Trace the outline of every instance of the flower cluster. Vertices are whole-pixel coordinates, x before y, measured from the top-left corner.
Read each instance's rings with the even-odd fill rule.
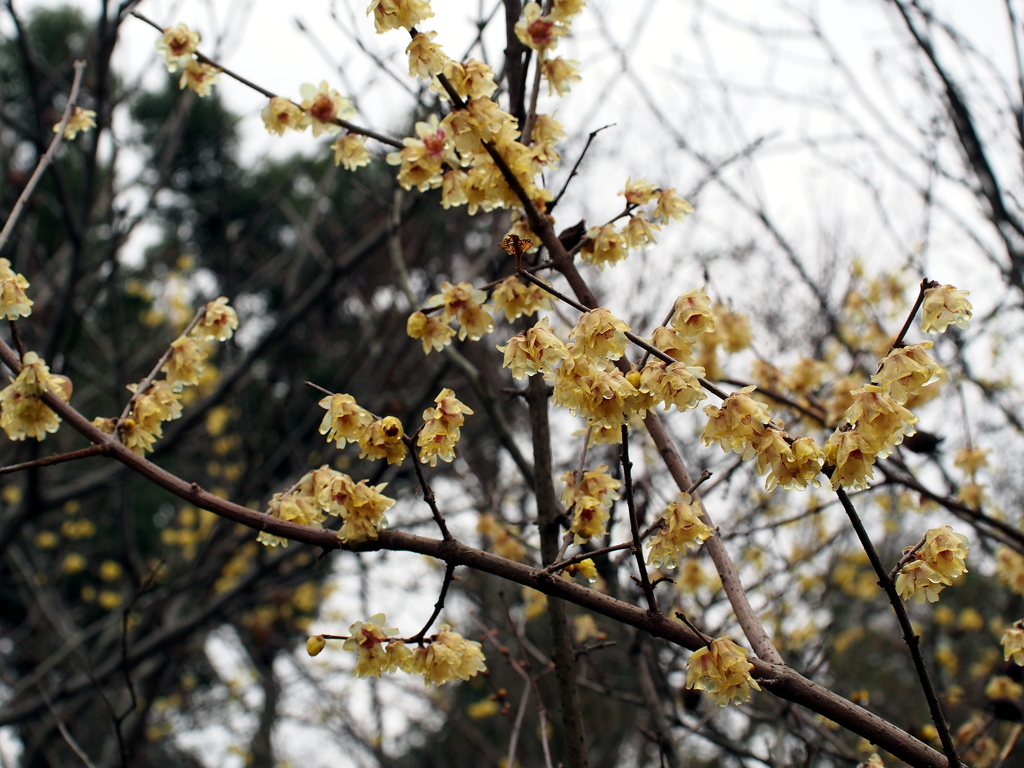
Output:
[[[26,352],[22,360],[22,369],[12,383],[0,391],[0,426],[11,440],[23,440],[29,437],[38,440],[44,440],[47,433],[56,433],[62,420],[38,397],[45,392],[51,393],[67,403],[72,393],[72,382],[66,377],[50,373],[48,366],[35,352]]]
[[[654,232],[661,228],[653,223],[647,211],[634,211],[634,207],[658,201],[652,215],[663,224],[673,219],[683,220],[694,209],[671,188],[661,189],[643,180],[634,182],[627,178],[625,189],[620,192],[626,199],[630,212],[627,222],[618,231],[613,224],[592,227],[587,232],[587,238],[581,248],[581,259],[602,269],[607,265],[613,265],[625,259],[631,249],[641,249],[655,242]]]
[[[164,55],[167,70],[172,73],[182,70],[182,75],[179,82],[179,88],[188,87],[201,97],[209,96],[212,91],[212,86],[216,83],[220,70],[197,56],[197,50],[200,39],[199,33],[191,30],[184,24],[179,23],[178,26],[165,29],[162,36],[157,40],[155,46],[157,51]]]
[[[969,543],[966,536],[954,533],[949,525],[927,530],[924,543],[914,559],[901,568],[896,581],[896,590],[905,601],[913,597],[918,605],[926,601],[936,603],[939,594],[945,586],[951,586],[960,575],[967,572],[965,560],[968,553]]]
[[[454,458],[454,448],[460,437],[460,429],[464,422],[466,414],[473,415],[473,411],[455,397],[454,391],[445,387],[435,399],[436,407],[426,409],[423,414],[424,424],[417,438],[420,461],[435,467],[438,459],[450,463]]]
[[[365,622],[356,622],[350,626],[350,636],[344,641],[343,650],[356,653],[357,658],[354,674],[359,677],[380,677],[384,672],[392,673],[399,670],[412,672],[412,652],[403,642],[389,639],[398,634],[398,630],[394,628],[385,628],[386,616],[382,612],[371,617]]]
[[[494,329],[489,306],[484,305],[488,295],[482,290],[474,289],[470,283],[464,282],[454,285],[445,281],[441,286],[441,293],[431,297],[427,304],[431,307],[442,307],[440,322],[447,323],[454,319],[459,325],[458,335],[460,340],[466,339],[477,340]]]
[[[688,493],[681,493],[677,501],[669,504],[663,513],[661,526],[646,545],[651,549],[648,555],[648,564],[669,569],[677,567],[681,558],[691,549],[697,549],[714,531],[701,520],[702,511],[700,501],[692,499]]]
[[[503,367],[511,368],[513,378],[521,379],[539,372],[547,376],[552,374],[555,366],[561,361],[570,358],[569,350],[554,333],[549,324],[547,318],[543,318],[532,327],[516,335],[504,346],[497,346],[498,350],[504,353]]]
[[[617,490],[621,483],[607,474],[608,465],[600,465],[594,469],[583,472],[578,481],[576,473],[570,471],[565,473],[562,478],[565,484],[561,497],[562,504],[574,514],[570,530],[574,536],[574,545],[578,545],[598,536],[602,536],[606,534],[605,522],[609,519],[612,502],[621,498]]]
[[[749,385],[733,393],[725,399],[720,407],[710,405],[705,407],[704,411],[709,420],[701,436],[701,442],[706,446],[718,442],[725,451],[739,453],[746,461],[757,455],[757,445],[754,439],[763,433],[771,422],[771,417],[766,407],[751,396],[755,388]]]
[[[327,410],[319,428],[320,434],[326,435],[328,442],[334,441],[337,448],[342,448],[350,442],[360,446],[360,458],[368,458],[372,460],[385,459],[391,464],[401,464],[407,452],[404,441],[405,433],[400,420],[393,416],[378,418],[357,404],[354,398],[347,394],[334,394],[319,400],[319,406]]]
[[[495,314],[503,310],[507,321],[511,322],[522,316],[530,317],[542,309],[551,309],[551,303],[554,297],[539,286],[531,282],[524,283],[517,275],[513,275],[500,282],[495,288],[492,293]]]
[[[0,258],[0,314],[10,321],[14,321],[21,317],[27,317],[31,314],[33,301],[27,297],[26,290],[29,286],[27,279],[22,275],[12,270],[10,261],[5,258]]]
[[[267,514],[277,519],[319,529],[328,515],[340,517],[343,523],[337,534],[339,539],[346,544],[353,545],[377,538],[378,530],[386,527],[387,521],[383,514],[396,502],[380,493],[387,485],[369,486],[364,479],[356,483],[348,476],[325,465],[307,473],[293,486],[286,491],[274,494],[268,505]],[[257,539],[267,546],[287,546],[287,540],[263,531]]]
[[[730,634],[712,641],[709,645],[694,652],[688,662],[686,688],[702,690],[717,694],[717,702],[721,707],[731,703],[741,703],[749,700],[751,688],[761,691],[760,685],[749,675],[753,665],[748,661],[745,650],[733,642]]]
[[[443,624],[438,632],[427,645],[418,647],[413,653],[412,664],[412,672],[423,675],[427,688],[432,683],[438,686],[453,680],[467,680],[486,670],[486,663],[480,643],[468,640],[451,630],[450,626]]]

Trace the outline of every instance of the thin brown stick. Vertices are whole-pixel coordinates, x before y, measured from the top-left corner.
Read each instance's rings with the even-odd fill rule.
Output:
[[[73,81],[61,120],[47,150],[39,160],[32,174],[15,203],[0,233],[0,252],[2,252],[10,237],[14,228],[43,174],[51,163],[58,149],[64,138],[64,131],[73,112],[86,65],[85,60],[78,60],[73,63],[74,73]]]
[[[23,362],[26,352],[20,336],[20,334],[16,320],[9,320],[9,324],[11,332],[12,340],[13,341],[21,359]]]
[[[913,547],[907,551],[893,569],[889,572],[888,577],[890,581],[894,581],[903,567],[915,559],[916,554],[924,545],[927,539],[924,537]]]
[[[455,565],[451,563],[447,563],[443,581],[439,596],[435,604],[431,615],[421,630],[406,642],[411,643],[422,644],[427,633],[444,608],[446,597],[450,586],[454,579],[454,573]]]
[[[9,474],[27,469],[52,465],[108,453],[106,445],[93,445],[88,447],[65,453],[53,455],[30,461],[4,467],[0,467],[0,475]]]
[[[932,288],[940,286],[938,282],[932,281],[925,277],[921,282],[918,295],[900,331],[888,350],[887,355],[892,353],[896,349],[902,346],[906,335],[908,332],[918,311],[922,304],[926,290]]]
[[[915,633],[902,600],[896,590],[894,582],[889,576],[851,500],[844,490],[840,488],[837,495],[852,524],[866,554],[895,613],[914,663],[929,709],[931,716],[947,758],[949,768],[959,768],[961,763],[943,714],[939,697],[931,680],[921,651],[919,638]]]
[[[642,540],[640,532],[633,490],[632,473],[632,463],[629,457],[629,433],[628,426],[623,424],[621,428],[622,440],[620,456],[620,460],[623,470],[623,484],[632,535],[632,552],[636,561],[639,574],[639,583],[644,593],[650,611],[659,612],[653,587],[649,577],[643,555]]]
[[[64,740],[75,754],[87,768],[97,768],[67,729],[42,685],[37,683],[37,687],[46,704],[47,708],[50,712],[56,726]]]
[[[436,503],[436,499],[432,489],[425,477],[416,445],[412,437],[407,435],[402,438],[410,452],[413,465],[421,488],[423,492],[423,497],[431,511],[432,517],[440,530],[444,540],[448,541],[453,539],[445,520]]]

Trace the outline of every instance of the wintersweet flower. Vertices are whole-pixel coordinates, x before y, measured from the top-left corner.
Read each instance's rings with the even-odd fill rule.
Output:
[[[187,87],[201,97],[206,97],[211,94],[213,85],[217,83],[221,70],[207,63],[192,59],[185,63],[179,83],[179,90]]]
[[[571,578],[578,574],[587,579],[590,583],[594,583],[598,577],[598,572],[592,559],[587,558],[577,563],[575,563],[567,567],[561,572],[563,577],[567,578]]]
[[[561,22],[567,22],[580,13],[586,5],[585,0],[554,0],[552,9],[549,15],[550,18]]]
[[[481,649],[480,643],[467,640],[459,634],[452,631],[449,625],[444,624],[440,626],[440,631],[427,646],[418,648],[413,652],[410,670],[423,675],[427,688],[431,684],[440,685],[453,680],[467,680],[486,670],[486,661]]]
[[[12,270],[10,261],[5,258],[0,258],[0,314],[6,317],[9,321],[14,321],[21,317],[28,317],[31,313],[31,308],[34,302],[27,297],[26,290],[29,286],[27,279],[22,275]]]
[[[532,158],[543,167],[552,169],[556,168],[561,159],[555,148],[558,143],[567,137],[564,126],[552,116],[544,114],[537,114],[534,120],[530,140],[530,147]]]
[[[447,323],[454,318],[460,325],[459,338],[464,340],[468,334],[472,341],[493,330],[493,322],[483,303],[487,298],[487,294],[482,290],[474,289],[470,283],[464,282],[454,285],[444,281],[441,286],[441,293],[431,297],[427,304],[432,307],[443,307],[441,321]]]
[[[823,450],[810,437],[796,438],[790,447],[790,451],[782,455],[782,465],[772,465],[772,473],[766,481],[766,487],[769,491],[777,485],[787,489],[805,489],[809,484],[820,488],[818,477],[824,464],[825,458]]]
[[[706,345],[712,343],[724,347],[727,352],[732,353],[741,351],[749,347],[753,336],[747,316],[731,310],[720,302],[711,306],[716,319],[715,328],[709,335],[702,338]]]
[[[317,137],[325,132],[332,135],[339,132],[341,128],[335,121],[340,119],[344,120],[354,117],[357,113],[350,99],[343,97],[335,89],[330,89],[326,81],[322,81],[317,88],[307,82],[300,87],[300,93],[303,99],[301,107],[311,119],[313,136]]]
[[[917,392],[924,386],[934,380],[943,372],[943,368],[932,360],[924,351],[934,346],[930,340],[916,344],[908,345],[894,350],[882,361],[878,372],[872,377],[872,381],[888,391],[896,402],[902,404],[906,402],[909,396]]]
[[[334,162],[336,166],[341,165],[347,170],[352,171],[370,164],[371,156],[366,147],[364,137],[353,133],[347,133],[329,146],[334,152]]]
[[[937,602],[939,594],[949,582],[923,560],[917,559],[912,561],[903,567],[897,577],[895,586],[900,597],[906,601],[913,597],[916,604],[922,604],[926,601],[931,602]]]
[[[517,36],[524,45],[542,52],[555,47],[558,37],[567,34],[568,29],[549,16],[543,16],[541,6],[536,2],[528,2],[523,9],[525,19],[516,22],[514,29]]]
[[[649,550],[647,563],[653,566],[673,569],[678,566],[681,558],[690,550],[695,550],[715,532],[701,520],[702,510],[700,501],[693,499],[688,493],[680,493],[677,501],[668,505],[662,515],[662,525],[651,538],[647,545]]]
[[[380,613],[371,617],[365,622],[354,622],[350,628],[350,637],[346,639],[343,645],[343,650],[357,653],[357,662],[353,674],[361,678],[370,677],[380,677],[385,671],[392,672],[402,667],[402,654],[396,650],[391,650],[391,646],[396,645],[390,638],[397,634],[398,630],[394,628],[385,628],[386,614]]]
[[[404,432],[401,422],[397,417],[389,416],[380,419],[376,419],[364,428],[358,442],[361,450],[360,458],[368,458],[372,460],[387,459],[388,465],[395,464],[401,465],[407,453],[407,449],[403,440]]]
[[[1011,659],[1019,666],[1024,666],[1024,623],[1018,621],[1011,627],[1006,630],[1001,638],[1001,642],[1004,652],[1004,661],[1010,661]]]
[[[955,533],[949,525],[927,530],[925,538],[925,543],[918,553],[918,557],[951,582],[967,571],[965,560],[968,553],[969,543],[967,538],[961,534]]]
[[[376,32],[381,34],[389,30],[403,28],[410,30],[418,23],[434,16],[427,0],[373,0],[367,10],[367,15],[373,12]]]
[[[1024,595],[1024,556],[1004,544],[995,551],[996,575],[1000,582],[1016,594]]]
[[[165,64],[169,72],[176,72],[180,65],[186,64],[197,50],[200,39],[199,33],[191,30],[183,23],[179,23],[176,27],[171,27],[164,30],[162,36],[156,41],[155,46],[157,52],[163,54],[165,58]]]
[[[735,392],[724,400],[721,407],[709,405],[703,409],[709,420],[702,434],[701,441],[705,447],[717,441],[726,452],[734,452],[742,455],[744,460],[749,460],[757,453],[753,443],[754,434],[759,434],[772,420],[765,406],[750,397],[755,387],[749,386]]]
[[[460,429],[463,423],[465,414],[472,415],[474,412],[457,399],[452,390],[444,388],[435,399],[437,406],[433,408],[428,408],[423,412],[424,426],[420,431],[417,440],[420,461],[435,466],[438,459],[450,463],[454,458],[454,448],[460,436]]]
[[[380,493],[386,487],[386,483],[375,486],[368,485],[365,479],[355,483],[347,475],[336,473],[330,477],[330,484],[322,488],[316,496],[317,503],[331,515],[340,517],[344,522],[337,535],[339,539],[346,544],[356,544],[369,540],[375,540],[378,536],[378,530],[387,526],[387,521],[384,514],[396,501]]]
[[[573,545],[577,546],[596,537],[603,536],[607,533],[605,523],[611,517],[609,513],[597,498],[586,496],[582,496],[576,499],[573,511],[573,518],[570,530],[574,534]]]
[[[435,317],[430,315],[425,315],[422,311],[417,311],[409,316],[407,323],[407,335],[412,338],[421,340],[423,347],[424,354],[429,354],[431,350],[440,351],[450,343],[456,332],[451,326]]]
[[[674,220],[682,221],[694,210],[693,206],[677,194],[675,188],[663,189],[659,192],[657,204],[654,213],[654,218],[659,218],[663,221]]]
[[[436,36],[436,32],[431,31],[427,32],[418,32],[412,39],[406,49],[409,59],[409,76],[427,80],[441,72],[449,59],[438,44],[432,42]]]
[[[531,282],[526,284],[516,274],[507,278],[497,285],[493,291],[491,296],[494,302],[495,313],[504,311],[507,321],[511,322],[522,316],[530,316],[542,309],[550,309],[554,297],[539,286]]]
[[[464,64],[451,60],[446,62],[442,71],[460,97],[467,100],[478,99],[489,99],[497,88],[494,78],[493,69],[488,65],[476,59],[468,59]],[[448,95],[435,77],[430,89],[438,92],[442,100],[448,100]]]
[[[648,221],[646,212],[640,211],[630,217],[621,235],[629,249],[643,248],[650,244],[655,243],[654,231],[661,228]]]
[[[166,375],[167,381],[173,384],[179,382],[186,386],[192,386],[198,384],[205,366],[204,361],[207,355],[201,343],[192,337],[180,337],[171,344],[172,353],[170,359],[160,368]]]
[[[511,368],[512,376],[517,380],[539,372],[545,375],[551,374],[558,362],[566,359],[570,356],[566,347],[557,337],[548,324],[547,318],[543,318],[531,328],[516,335],[503,347],[498,344],[497,349],[504,352],[503,367]]]
[[[608,224],[601,227],[592,227],[587,232],[587,239],[580,250],[581,257],[585,262],[593,264],[603,270],[606,265],[610,264],[614,265],[628,256],[628,250],[626,241],[622,234],[616,231],[613,224]]]
[[[925,289],[921,310],[922,314],[922,330],[931,333],[943,333],[950,324],[955,323],[959,328],[966,330],[969,326],[973,308],[967,298],[969,291],[955,288],[952,284]]]
[[[856,428],[851,430],[837,430],[829,437],[824,450],[825,462],[835,467],[831,480],[833,491],[842,488],[853,491],[866,489],[873,475],[873,465],[876,457],[863,435]]]
[[[517,126],[517,121],[512,115],[504,111],[492,100],[486,97],[472,98],[466,103],[466,110],[471,119],[470,123],[481,140],[486,141],[494,141],[503,151],[506,156],[512,144],[520,135]],[[512,158],[505,156],[511,166],[515,164]],[[519,148],[526,150],[520,143]]]
[[[567,509],[571,509],[581,498],[588,497],[597,500],[598,504],[609,510],[613,502],[621,497],[617,490],[621,485],[620,481],[607,474],[608,465],[600,465],[594,469],[585,471],[577,485],[575,472],[569,471],[563,474],[562,479],[565,485],[561,495],[561,502]]]
[[[215,300],[207,303],[203,318],[196,324],[190,335],[201,340],[212,339],[219,341],[224,341],[231,338],[239,323],[237,315],[234,309],[228,305],[228,299],[222,296]]]
[[[400,166],[398,181],[404,189],[409,190],[415,187],[421,191],[440,186],[443,180],[442,169],[443,164],[448,163],[453,167],[458,167],[459,163],[450,146],[446,131],[440,124],[436,115],[431,115],[428,122],[416,122],[415,129],[418,138],[406,137],[403,141],[403,147],[401,151],[388,154],[386,158],[387,164]]]
[[[656,197],[659,191],[657,186],[649,183],[642,179],[634,182],[628,177],[625,188],[618,193],[624,196],[628,204],[636,206],[646,204]]]
[[[564,96],[570,89],[572,84],[581,80],[578,67],[580,62],[570,60],[566,60],[560,57],[543,60],[541,64],[543,78],[547,81],[549,89],[549,96],[553,95]]]
[[[574,341],[572,355],[577,358],[584,356],[595,359],[617,360],[621,358],[630,343],[624,333],[630,330],[629,325],[612,315],[609,309],[602,306],[582,314],[577,324],[570,332],[569,338]]]
[[[469,175],[461,169],[451,169],[444,172],[442,182],[442,205],[446,210],[452,207],[457,207],[468,203],[467,186]]]
[[[310,657],[314,657],[320,654],[326,646],[326,640],[321,634],[308,637],[306,647],[307,653]]]
[[[287,130],[303,131],[310,125],[312,118],[300,107],[286,98],[275,95],[261,112],[261,116],[269,133],[283,136]]]
[[[676,300],[673,306],[674,312],[670,323],[687,342],[695,342],[702,333],[714,331],[716,319],[711,307],[709,298],[701,287],[681,294]]]
[[[64,137],[69,140],[73,140],[80,131],[86,132],[96,127],[95,119],[96,115],[95,111],[75,106],[64,129]],[[61,123],[59,122],[53,126],[53,133],[59,132]]]
[[[327,435],[327,442],[334,441],[337,448],[344,448],[349,442],[357,443],[365,439],[366,429],[374,420],[374,416],[358,405],[351,395],[341,393],[321,398],[318,405],[327,410],[319,428],[320,434]]]
[[[678,330],[672,327],[658,326],[652,333],[652,343],[655,347],[681,362],[686,362],[690,360],[692,354],[694,342],[685,340]]]
[[[751,688],[761,691],[758,683],[749,675],[753,666],[747,659],[746,651],[732,641],[730,634],[712,641],[709,645],[694,652],[688,662],[686,688],[702,690],[717,694],[718,706],[725,706],[730,703],[741,703],[749,700]]]
[[[24,440],[27,436],[42,441],[48,433],[55,433],[59,428],[61,419],[37,396],[45,392],[51,392],[67,403],[72,393],[72,383],[67,377],[51,374],[47,365],[35,352],[26,352],[22,360],[22,369],[15,380],[0,392],[0,426],[11,440]]]
[[[520,533],[519,529],[499,520],[493,514],[485,513],[480,515],[477,526],[477,531],[490,540],[489,550],[500,557],[519,562],[524,561],[526,554],[526,549],[518,537]]]
[[[884,458],[890,454],[895,446],[901,444],[905,436],[914,435],[919,419],[906,408],[899,404],[878,386],[868,385],[851,392],[852,401],[843,418],[848,424],[856,424],[859,432],[863,437],[867,448],[879,458]]]
[[[143,457],[146,452],[152,452],[154,444],[159,437],[134,418],[128,417],[121,423],[120,438],[121,443],[138,455]]]
[[[957,451],[954,458],[954,466],[969,476],[973,478],[980,468],[988,466],[987,454],[991,451],[977,447],[965,447]]]
[[[659,393],[654,393],[640,390],[642,380],[641,371],[631,370],[625,374],[626,381],[636,390],[635,394],[630,395],[626,400],[624,409],[625,413],[632,414],[643,418],[648,410],[654,410],[663,400]]]
[[[585,416],[590,427],[597,428],[603,427],[617,428],[625,424],[633,407],[642,407],[638,402],[640,393],[622,372],[613,367],[598,367],[591,365],[588,369],[579,364],[584,358],[576,359],[573,369],[578,376],[583,370],[589,370],[589,374],[583,374],[571,384],[560,379],[561,371],[570,367],[570,360],[564,361],[556,372],[553,402],[569,408],[571,412]]]
[[[704,369],[698,366],[688,366],[683,362],[667,363],[656,358],[650,358],[640,373],[640,391],[651,393],[657,401],[664,404],[664,410],[668,410],[673,404],[680,412],[691,409],[706,398],[699,381],[705,374]]]

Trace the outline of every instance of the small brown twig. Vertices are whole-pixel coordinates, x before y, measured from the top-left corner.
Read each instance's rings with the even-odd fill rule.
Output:
[[[85,60],[78,60],[73,63],[74,73],[73,81],[61,120],[47,150],[39,160],[32,174],[15,203],[0,233],[0,252],[2,252],[11,235],[16,224],[35,189],[47,168],[52,162],[57,150],[64,139],[64,131],[73,112],[80,88],[86,64]]]
[[[23,361],[25,356],[26,351],[22,342],[16,321],[11,319],[9,323],[12,339],[19,354],[19,358]]]
[[[75,460],[108,453],[108,448],[101,444],[95,444],[85,448],[60,454],[53,455],[30,461],[4,467],[0,467],[0,475],[9,474],[31,468],[53,465]]]
[[[926,276],[921,282],[918,295],[899,333],[891,345],[886,355],[887,356],[895,350],[903,345],[904,339],[910,328],[917,313],[923,302],[926,289],[938,287],[940,283],[930,280]]]
[[[404,436],[403,440],[409,449],[418,480],[423,493],[423,497],[431,511],[432,517],[438,526],[445,541],[452,541],[453,537],[448,528],[444,518],[437,506],[434,493],[424,475],[415,442],[411,436]]]
[[[67,729],[49,697],[41,684],[37,682],[37,687],[51,715],[58,730],[65,741],[71,749],[87,768],[96,768],[95,764],[93,763]]]
[[[923,537],[920,542],[906,552],[894,568],[889,572],[888,577],[890,581],[894,581],[902,568],[915,559],[916,553],[923,547],[926,542],[926,537]]]
[[[950,768],[960,768],[961,764],[941,707],[939,697],[930,677],[921,651],[919,638],[915,633],[902,600],[897,592],[893,581],[889,576],[852,502],[846,492],[841,487],[836,493],[847,514],[877,576],[893,608],[912,658],[936,729]]]
[[[547,205],[546,210],[549,215],[552,212],[559,202],[567,190],[569,184],[578,173],[578,169],[597,134],[606,129],[614,126],[617,124],[611,123],[596,129],[589,134],[585,145],[579,157],[576,161],[568,177],[563,184],[562,188],[555,197],[552,202]]]
[[[626,498],[632,536],[632,549],[640,575],[639,582],[648,603],[648,610],[655,613],[659,612],[654,592],[654,588],[649,579],[643,555],[642,543],[634,497],[632,475],[632,463],[629,457],[628,439],[629,435],[628,426],[623,424],[621,429],[622,433],[622,441],[620,459],[623,470],[623,485]]]
[[[409,644],[415,643],[419,645],[422,645],[427,632],[433,624],[440,614],[444,607],[446,597],[450,586],[454,579],[455,563],[446,563],[446,567],[443,581],[439,596],[435,604],[431,615],[423,627],[418,633],[407,640]]]

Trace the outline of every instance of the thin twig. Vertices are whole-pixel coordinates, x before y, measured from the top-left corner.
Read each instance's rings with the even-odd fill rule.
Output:
[[[73,451],[54,455],[22,463],[0,467],[0,475],[9,474],[31,468],[53,465],[97,455],[108,453],[108,448],[101,443]]]
[[[915,559],[916,553],[923,547],[926,542],[927,538],[923,537],[915,546],[906,551],[906,552],[894,568],[889,572],[888,577],[890,581],[894,581],[903,567]]]
[[[411,643],[421,644],[428,631],[440,614],[444,607],[447,594],[450,586],[454,579],[455,564],[451,563],[446,563],[446,568],[442,585],[439,595],[431,615],[421,630],[407,641]]]
[[[46,693],[42,685],[37,682],[37,687],[44,701],[54,720],[55,724],[65,741],[72,750],[88,768],[96,768],[95,765],[68,731],[56,710],[50,698]]]
[[[74,110],[86,64],[85,60],[78,60],[73,63],[74,77],[62,118],[47,150],[39,160],[33,173],[15,203],[0,233],[0,252],[2,252],[12,233],[15,226],[47,167],[51,164],[57,150],[64,138],[64,131]]]
[[[426,479],[422,469],[420,458],[416,449],[416,445],[411,436],[403,436],[403,440],[409,449],[418,480],[423,493],[424,500],[429,506],[433,519],[438,526],[445,541],[452,541],[453,537],[448,528],[445,520],[437,506],[434,493]]]
[[[547,205],[546,210],[549,215],[552,212],[566,192],[570,182],[578,173],[578,169],[597,134],[606,129],[614,126],[617,124],[611,123],[596,129],[589,134],[585,145],[579,157],[576,161],[568,177],[563,184],[562,188],[555,197],[553,201]]]
[[[904,339],[910,328],[917,313],[923,302],[926,289],[938,287],[939,283],[935,281],[931,281],[926,276],[921,282],[918,295],[915,302],[908,315],[899,333],[891,345],[886,356],[890,354],[896,349],[903,346]]]
[[[21,359],[23,362],[26,352],[20,336],[20,334],[16,320],[9,320],[9,324],[11,332],[12,340],[13,341]]]
[[[949,768],[958,768],[961,764],[944,716],[938,695],[930,678],[920,647],[919,637],[915,633],[902,600],[896,590],[894,582],[890,578],[852,502],[846,492],[841,487],[837,492],[839,500],[847,514],[879,580],[879,584],[885,592],[892,606],[902,630],[904,639],[909,649],[935,726],[949,764]]]
[[[629,435],[628,425],[623,424],[621,428],[622,436],[620,459],[623,470],[623,484],[628,511],[632,536],[632,549],[640,575],[640,585],[645,595],[648,605],[648,610],[652,612],[659,612],[654,592],[654,588],[649,579],[643,554],[642,540],[640,532],[633,491],[632,470],[632,463],[629,457],[629,449],[628,445]]]

